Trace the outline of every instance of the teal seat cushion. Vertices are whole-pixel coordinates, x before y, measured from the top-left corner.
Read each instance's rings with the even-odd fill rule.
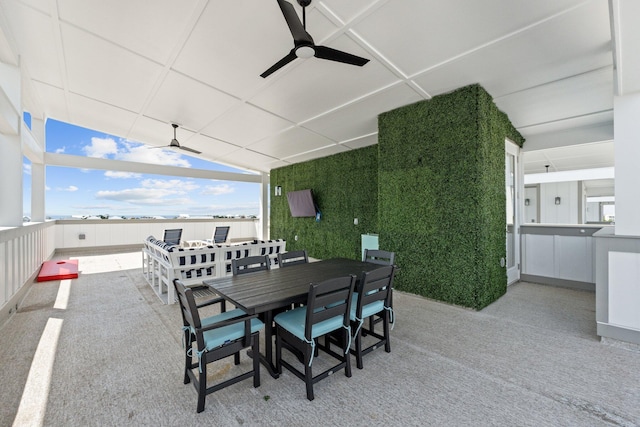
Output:
[[[306,310],[307,306],[301,307],[281,313],[275,316],[274,321],[280,326],[287,330],[295,336],[304,341],[305,339],[304,334],[305,330]],[[342,316],[336,316],[313,325],[311,339],[316,338],[343,327],[343,320]]]
[[[363,306],[362,313],[362,319],[364,319],[378,313],[384,309],[384,301],[380,300]],[[357,304],[358,294],[357,292],[354,292],[351,306],[350,311],[350,320],[356,321]]]
[[[234,341],[243,337],[245,332],[244,329],[245,322],[240,322],[233,324],[216,329],[203,332],[203,337],[207,351],[209,351],[230,342]],[[257,332],[264,328],[264,323],[254,317],[251,321],[251,333]]]

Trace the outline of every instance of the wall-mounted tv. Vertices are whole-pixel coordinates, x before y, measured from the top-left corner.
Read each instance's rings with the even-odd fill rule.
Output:
[[[316,217],[317,210],[311,189],[303,190],[288,192],[287,197],[290,210],[292,217]]]

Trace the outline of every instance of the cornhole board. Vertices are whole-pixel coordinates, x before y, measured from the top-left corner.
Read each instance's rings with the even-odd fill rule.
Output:
[[[37,282],[58,280],[78,278],[78,260],[53,260],[44,262],[37,277]]]

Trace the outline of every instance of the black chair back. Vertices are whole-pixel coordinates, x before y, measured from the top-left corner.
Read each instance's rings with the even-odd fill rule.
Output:
[[[227,241],[228,235],[230,228],[229,226],[220,226],[215,228],[213,238],[213,243],[215,244],[220,243],[224,243]]]
[[[296,251],[291,251],[283,253],[279,253],[277,257],[280,268],[287,267],[300,264],[304,264],[308,263],[308,255],[306,250],[300,250]]]
[[[349,327],[350,323],[349,313],[356,277],[352,275],[326,280],[317,284],[311,284],[309,289],[306,314],[305,327],[305,338],[310,341],[312,338],[312,331],[313,325],[323,321],[338,316],[344,317],[343,325],[345,329]]]
[[[165,231],[164,229],[164,234],[163,241],[168,244],[171,245],[179,245],[181,240],[182,229],[166,229]]]
[[[395,258],[395,253],[393,252],[381,250],[365,249],[365,252],[363,261],[365,262],[382,265],[393,265]]]
[[[260,255],[258,256],[251,256],[232,260],[232,271],[233,275],[244,274],[259,271],[270,270],[270,260],[268,255]]]
[[[391,300],[393,281],[395,273],[395,266],[390,266],[383,266],[374,270],[363,273],[357,287],[357,291],[358,295],[356,305],[356,314],[357,318],[362,319],[362,310],[364,306],[371,304],[377,301],[382,301],[384,307],[391,307]]]

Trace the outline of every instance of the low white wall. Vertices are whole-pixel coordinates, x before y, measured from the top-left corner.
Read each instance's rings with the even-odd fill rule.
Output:
[[[549,284],[567,286],[591,290],[595,290],[595,245],[592,235],[603,227],[602,226],[576,225],[522,225],[521,230],[521,279],[531,281]]]
[[[144,240],[151,235],[158,239],[163,239],[164,229],[171,229],[182,228],[182,241],[211,239],[216,226],[230,226],[229,235],[229,242],[254,239],[264,239],[259,233],[259,219],[195,219],[173,220],[58,220],[56,228],[56,248],[61,249],[84,248],[92,248],[116,246],[138,245],[142,247]],[[79,238],[84,234],[84,239]]]

